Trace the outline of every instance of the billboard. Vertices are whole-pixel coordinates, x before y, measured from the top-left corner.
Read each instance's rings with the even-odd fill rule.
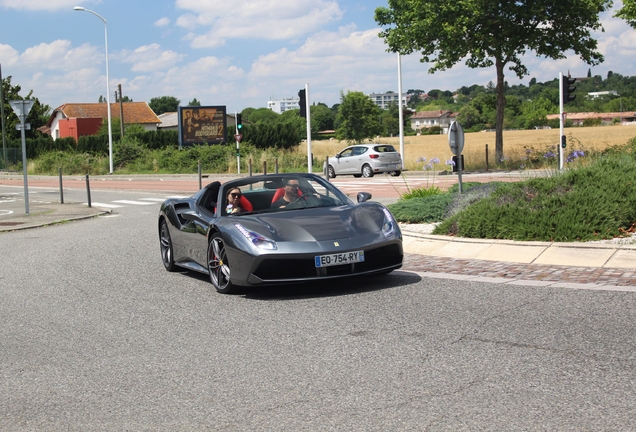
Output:
[[[179,146],[187,146],[195,144],[221,144],[227,142],[227,135],[226,106],[190,106],[180,107],[178,112],[179,128]]]

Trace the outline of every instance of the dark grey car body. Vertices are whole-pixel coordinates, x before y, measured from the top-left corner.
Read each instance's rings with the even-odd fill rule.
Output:
[[[177,266],[209,274],[214,285],[220,292],[229,292],[236,286],[289,283],[369,274],[386,273],[401,267],[403,258],[402,237],[398,226],[389,211],[381,203],[366,201],[371,194],[358,193],[360,202],[355,203],[327,181],[316,175],[295,173],[255,176],[223,183],[213,182],[191,197],[183,199],[168,199],[161,206],[158,225],[164,264],[169,271]],[[290,178],[299,180],[304,198],[285,209],[270,209],[273,196]],[[253,205],[253,211],[237,215],[227,214],[224,208],[226,192],[240,186],[244,197]],[[364,256],[364,261],[317,268],[316,257],[359,252]]]

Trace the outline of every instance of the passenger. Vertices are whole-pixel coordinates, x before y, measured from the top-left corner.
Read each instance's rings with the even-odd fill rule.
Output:
[[[236,214],[240,213],[245,210],[241,206],[241,198],[242,194],[241,189],[237,187],[229,190],[227,197],[227,214]]]

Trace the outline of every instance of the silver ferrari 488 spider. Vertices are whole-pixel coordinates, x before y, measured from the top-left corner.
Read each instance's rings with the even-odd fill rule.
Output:
[[[402,236],[397,223],[387,208],[378,202],[370,201],[371,193],[358,192],[356,203],[328,181],[317,175],[305,173],[255,175],[222,183],[212,182],[189,198],[166,200],[161,206],[158,221],[158,229],[162,261],[168,271],[187,269],[208,274],[216,290],[222,293],[230,293],[238,286],[252,286],[291,283],[376,274],[386,274],[402,266],[403,258]]]

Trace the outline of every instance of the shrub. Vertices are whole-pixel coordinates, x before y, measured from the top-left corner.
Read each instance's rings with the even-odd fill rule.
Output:
[[[549,178],[536,178],[518,183],[500,184],[488,197],[478,201],[442,222],[435,230],[435,234],[451,234],[477,238],[496,238],[516,240],[561,241],[586,241],[618,237],[629,230],[636,220],[636,195],[632,193],[636,180],[636,165],[633,155],[617,154],[595,159],[585,166],[579,166]]]

